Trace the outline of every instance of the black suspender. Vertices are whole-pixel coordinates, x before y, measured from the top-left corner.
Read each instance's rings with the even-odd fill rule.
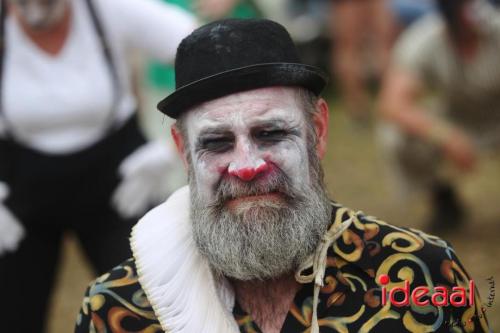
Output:
[[[7,9],[6,0],[0,0],[0,60],[0,117],[4,119],[1,120],[4,122],[5,132],[5,137],[10,139],[11,135],[9,128],[10,128],[8,121],[5,116],[3,112],[3,88],[4,60],[6,39],[5,34],[5,22],[7,14]]]
[[[3,69],[5,43],[5,27],[6,13],[7,9],[6,2],[5,0],[0,0],[0,55],[0,91],[2,91],[3,75]],[[1,102],[2,94],[0,94],[0,105],[1,107],[2,103]],[[2,112],[2,108],[0,107],[0,111],[1,112]]]
[[[114,130],[115,125],[114,118],[118,108],[118,103],[121,96],[121,87],[117,69],[114,59],[112,55],[110,45],[107,39],[101,22],[92,0],[82,0],[86,3],[88,11],[95,29],[106,63],[112,77],[113,91],[113,99],[111,111],[108,117],[106,128],[107,132]],[[7,15],[7,9],[6,0],[0,0],[0,73],[0,116],[6,125],[7,129],[7,136],[11,138],[11,130],[8,129],[13,127],[8,125],[8,121],[3,110],[3,101],[2,97],[4,76],[4,64],[6,44],[5,27],[5,23]]]
[[[118,110],[118,105],[121,95],[121,87],[117,69],[112,55],[110,45],[108,40],[106,37],[104,29],[94,5],[93,0],[84,0],[86,4],[94,26],[96,30],[98,39],[102,49],[105,60],[109,69],[113,82],[113,99],[112,108],[107,120],[107,130],[112,131],[116,125],[114,120],[116,111]]]

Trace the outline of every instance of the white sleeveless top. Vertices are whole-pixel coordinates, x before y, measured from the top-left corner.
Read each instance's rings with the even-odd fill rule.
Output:
[[[98,36],[84,0],[69,0],[72,7],[72,18],[70,32],[62,50],[55,56],[49,55],[39,48],[25,35],[16,19],[10,16],[6,20],[6,42],[2,98],[2,110],[8,122],[0,115],[0,136],[7,123],[16,140],[34,149],[48,153],[62,154],[74,152],[92,145],[103,137],[107,129],[110,114],[114,113],[114,124],[120,124],[127,120],[136,108],[136,101],[131,90],[127,55],[130,49],[138,49],[149,56],[165,62],[173,62],[178,43],[195,28],[196,22],[190,14],[172,5],[163,4],[158,0],[93,0],[111,50],[120,81],[120,98],[114,111],[113,106],[114,89],[112,75],[106,62]]]

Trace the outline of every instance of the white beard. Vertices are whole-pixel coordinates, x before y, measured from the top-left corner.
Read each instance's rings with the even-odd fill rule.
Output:
[[[275,278],[294,271],[308,256],[312,254],[330,223],[332,209],[322,182],[321,170],[314,170],[315,166],[311,165],[313,171],[310,178],[313,185],[303,185],[297,189],[292,186],[293,181],[284,176],[277,176],[272,184],[231,183],[219,186],[218,193],[227,193],[219,197],[221,198],[240,193],[264,192],[268,189],[272,191],[278,188],[285,196],[283,201],[264,200],[252,201],[238,205],[237,209],[230,210],[220,199],[218,204],[208,204],[199,197],[196,188],[195,177],[191,177],[191,220],[194,239],[202,255],[206,257],[214,270],[226,276],[240,280],[263,280]],[[315,167],[320,168],[319,161]]]

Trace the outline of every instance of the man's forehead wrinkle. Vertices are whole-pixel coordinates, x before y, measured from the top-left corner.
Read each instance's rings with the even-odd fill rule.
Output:
[[[274,108],[263,110],[265,111],[258,114],[248,120],[252,123],[275,122],[284,122],[295,123],[305,120],[302,116],[302,112],[295,106],[289,106],[285,108]]]
[[[270,117],[272,118],[257,119],[251,120],[249,123],[249,127],[263,127],[272,125],[279,126],[289,126],[291,122],[290,122],[285,119],[280,118],[276,117]]]
[[[292,126],[299,126],[305,119],[302,111],[294,96],[294,88],[290,88],[272,87],[243,92],[230,95],[201,104],[191,110],[188,115],[188,126],[192,129],[191,133],[196,136],[203,131],[223,126],[230,127],[232,131],[245,131],[255,124],[260,123],[271,122],[278,119]]]

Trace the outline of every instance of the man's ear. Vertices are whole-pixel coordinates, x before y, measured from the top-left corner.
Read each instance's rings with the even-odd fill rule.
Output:
[[[313,120],[315,131],[317,138],[317,144],[316,148],[318,156],[322,160],[326,152],[327,140],[328,136],[329,116],[329,108],[327,102],[323,98],[319,98],[316,107],[317,112],[313,116]]]
[[[178,152],[183,162],[185,167],[187,168],[187,163],[184,139],[179,129],[176,125],[175,122],[171,127],[171,134],[175,143]]]

